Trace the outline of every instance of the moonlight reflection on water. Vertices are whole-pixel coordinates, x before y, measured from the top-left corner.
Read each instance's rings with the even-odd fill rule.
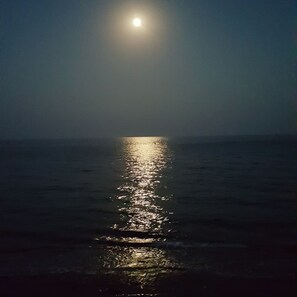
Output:
[[[170,153],[167,146],[167,139],[156,137],[147,137],[143,138],[123,138],[122,143],[123,147],[122,154],[124,164],[124,170],[122,178],[122,183],[118,188],[119,193],[114,199],[121,217],[120,223],[114,225],[111,229],[122,231],[123,237],[105,237],[105,241],[112,243],[107,250],[107,266],[123,270],[141,284],[147,283],[153,280],[155,274],[167,269],[172,269],[175,265],[173,260],[168,258],[166,253],[161,247],[165,240],[166,235],[170,230],[170,213],[164,208],[164,204],[170,197],[161,195],[163,185],[162,181],[164,170],[170,165],[171,159]]]
[[[121,227],[125,230],[154,233],[162,236],[163,230],[163,225],[168,219],[168,214],[160,205],[160,200],[165,200],[169,197],[161,197],[157,190],[162,187],[161,180],[162,176],[162,172],[168,164],[170,160],[165,138],[123,138],[124,150],[124,157],[126,166],[123,178],[123,184],[118,187],[120,194],[117,198],[123,202],[123,206],[118,210],[128,216],[128,221],[124,220],[124,226]]]

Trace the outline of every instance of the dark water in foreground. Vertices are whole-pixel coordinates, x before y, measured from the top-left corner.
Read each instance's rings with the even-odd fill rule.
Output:
[[[176,279],[182,275],[205,275],[254,279],[269,278],[280,280],[297,278],[297,137],[231,137],[227,138],[192,138],[178,139],[156,138],[127,138],[110,140],[0,141],[0,276],[14,278],[72,275],[104,277],[111,276],[133,284],[140,289],[151,288],[165,275],[177,275]]]

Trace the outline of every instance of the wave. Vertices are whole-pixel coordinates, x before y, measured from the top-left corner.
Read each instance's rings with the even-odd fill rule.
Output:
[[[176,249],[199,248],[247,248],[248,246],[243,244],[237,243],[205,243],[207,242],[199,243],[187,243],[179,241],[168,241],[163,239],[157,238],[153,238],[147,237],[149,238],[129,237],[121,237],[104,236],[97,238],[93,238],[97,244],[104,244],[112,246],[126,246],[149,247],[159,248]]]
[[[113,246],[136,247],[161,248],[159,249],[195,249],[218,250],[234,250],[245,249],[257,251],[290,253],[296,254],[297,250],[297,243],[293,242],[289,243],[281,243],[251,244],[231,242],[230,243],[222,242],[185,242],[173,240],[169,240],[155,237],[156,238],[150,237],[143,238],[135,237],[122,237],[104,236],[94,238],[94,242],[99,245]]]

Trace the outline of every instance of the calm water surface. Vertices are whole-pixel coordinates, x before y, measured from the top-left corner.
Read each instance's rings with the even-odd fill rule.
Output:
[[[90,275],[113,274],[124,275],[129,279],[142,285],[154,282],[157,277],[164,273],[198,272],[225,275],[242,275],[256,278],[265,276],[290,277],[296,273],[297,227],[297,137],[261,137],[195,138],[175,139],[154,137],[148,138],[127,138],[108,140],[1,141],[0,146],[0,231],[1,275],[33,275],[47,273],[58,274],[72,272]]]

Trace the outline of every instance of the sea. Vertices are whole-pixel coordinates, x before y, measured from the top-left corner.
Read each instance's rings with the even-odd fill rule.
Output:
[[[100,139],[38,140],[0,140],[0,295],[23,296],[58,296],[61,291],[65,297],[68,292],[89,292],[83,296],[175,296],[223,296],[222,289],[231,296],[236,283],[238,292],[244,295],[245,289],[254,296],[277,296],[278,292],[287,292],[283,296],[295,295],[297,279],[297,136],[247,136],[170,138],[166,137],[131,137]],[[50,295],[49,287],[56,293]]]

